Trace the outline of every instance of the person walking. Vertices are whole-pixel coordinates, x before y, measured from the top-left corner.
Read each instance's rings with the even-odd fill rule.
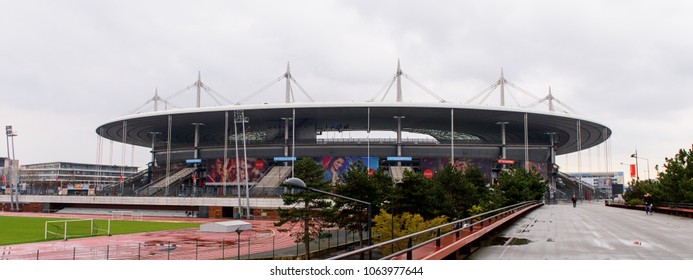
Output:
[[[574,209],[576,206],[577,199],[575,194],[574,196],[573,194],[572,200],[571,198],[573,205]]]
[[[644,197],[645,208],[646,214],[651,215],[653,214],[653,200],[652,196],[648,193],[646,193]]]

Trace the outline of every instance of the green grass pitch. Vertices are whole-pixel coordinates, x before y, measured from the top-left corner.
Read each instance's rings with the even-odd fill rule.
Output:
[[[67,218],[63,219],[57,218],[25,217],[0,216],[0,246],[5,245],[47,241],[44,237],[45,221],[74,220],[74,218]],[[167,222],[129,221],[126,220],[111,220],[111,235],[134,233],[200,227],[199,223]],[[78,222],[68,226],[68,236],[73,229],[76,232],[89,232],[89,222]],[[105,235],[105,230],[108,226],[108,221],[94,219],[94,226],[101,229],[97,235]],[[53,225],[49,224],[49,231],[57,231],[62,230],[57,226],[52,230]],[[56,240],[62,237],[50,236],[48,240]],[[61,223],[59,227],[63,227]]]

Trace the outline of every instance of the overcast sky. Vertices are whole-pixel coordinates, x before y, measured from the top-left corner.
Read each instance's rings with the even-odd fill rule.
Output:
[[[648,159],[653,179],[655,165],[693,145],[693,35],[693,1],[284,1],[0,1],[0,124],[13,125],[15,132],[15,154],[22,164],[56,161],[95,163],[97,146],[96,128],[109,120],[129,113],[152,97],[156,89],[165,98],[195,82],[199,70],[204,83],[234,102],[239,101],[283,74],[289,61],[293,76],[316,101],[365,101],[372,98],[392,78],[399,58],[404,72],[449,102],[464,103],[496,81],[502,68],[507,80],[543,98],[551,87],[553,95],[587,118],[606,125],[614,131],[611,140],[612,169],[626,171],[636,147],[640,156]],[[583,151],[581,171],[605,169],[603,151]],[[284,102],[284,87],[277,84],[246,103]],[[404,102],[437,101],[410,83],[404,81]],[[122,163],[121,145],[116,143],[111,157],[109,143],[105,141],[103,162]],[[134,165],[144,166],[149,159],[148,149],[137,148]],[[576,154],[559,158],[558,163],[577,172]],[[194,106],[193,92],[171,101],[180,107]],[[641,178],[646,178],[646,161],[640,161]],[[487,100],[488,105],[500,105],[496,94]],[[297,90],[296,101],[308,101]],[[129,147],[125,163],[132,164]],[[506,103],[517,107],[509,96]],[[386,100],[395,101],[393,92]]]

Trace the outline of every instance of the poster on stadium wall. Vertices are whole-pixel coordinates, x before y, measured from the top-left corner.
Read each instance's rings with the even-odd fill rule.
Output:
[[[527,162],[529,166],[529,170],[534,170],[538,172],[542,177],[544,180],[548,180],[549,176],[549,172],[547,163]],[[519,161],[521,162],[516,162],[516,168],[524,168],[524,161]]]
[[[491,174],[494,163],[492,160],[484,159],[456,158],[454,163],[454,167],[461,171],[463,171],[470,166],[475,166],[480,169],[487,179],[491,178]],[[446,165],[450,163],[450,158],[431,158],[423,157],[420,162],[421,171],[426,178],[431,178],[439,171],[443,169]]]
[[[248,158],[244,163],[243,159],[239,159],[240,168],[237,168],[237,163],[235,158],[228,158],[226,166],[224,166],[224,158],[216,158],[218,159],[208,160],[207,165],[207,170],[206,183],[224,183],[223,176],[225,169],[227,173],[226,183],[238,182],[245,182],[247,176],[249,182],[257,182],[267,168],[265,163],[262,159]]]
[[[336,156],[333,157],[327,156],[316,159],[322,166],[325,170],[324,175],[324,180],[330,182],[334,184],[341,180],[341,175],[348,170],[350,165],[353,163],[360,161],[368,168],[369,174],[371,174],[377,170],[379,165],[378,157],[358,157]]]

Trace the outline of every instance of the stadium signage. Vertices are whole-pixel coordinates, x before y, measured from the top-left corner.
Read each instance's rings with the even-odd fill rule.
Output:
[[[500,164],[513,164],[516,162],[513,160],[503,159],[499,159],[498,162]]]
[[[396,156],[398,157],[387,157],[387,160],[390,161],[412,161],[412,157],[400,156]]]
[[[276,161],[296,161],[296,157],[274,157],[273,160]]]
[[[187,159],[186,162],[186,164],[197,164],[202,163],[202,160],[200,159]]]

